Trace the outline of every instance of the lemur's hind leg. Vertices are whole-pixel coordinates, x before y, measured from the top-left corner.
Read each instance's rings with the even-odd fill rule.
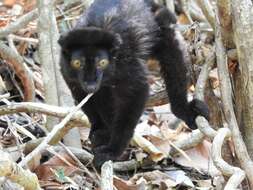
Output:
[[[180,49],[180,45],[175,31],[171,25],[175,23],[176,19],[174,15],[165,7],[160,9],[155,12],[155,18],[160,28],[159,41],[155,46],[153,54],[160,63],[161,68],[161,72],[164,79],[168,95],[170,100],[172,111],[176,116],[185,121],[190,128],[195,129],[197,128],[195,121],[195,119],[198,115],[202,115],[207,119],[209,119],[208,114],[209,116],[208,108],[205,103],[199,100],[195,99],[188,103],[187,98],[187,73],[186,62],[183,51]]]

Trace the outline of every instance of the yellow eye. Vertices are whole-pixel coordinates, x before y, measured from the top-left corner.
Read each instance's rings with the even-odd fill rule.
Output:
[[[74,60],[71,62],[71,66],[75,69],[79,69],[81,66],[81,64],[80,60]]]
[[[99,69],[100,68],[103,69],[107,67],[109,63],[109,60],[107,59],[103,59],[99,61],[97,65]]]

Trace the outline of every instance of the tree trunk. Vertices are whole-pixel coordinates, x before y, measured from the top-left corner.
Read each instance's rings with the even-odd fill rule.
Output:
[[[252,52],[253,46],[253,21],[252,23],[253,11],[252,13],[253,6],[251,0],[232,0],[233,20],[234,38],[237,49],[238,57],[239,64],[238,71],[235,77],[235,96],[237,113],[237,117],[238,123],[241,128],[246,145],[250,156],[253,158],[253,56]]]

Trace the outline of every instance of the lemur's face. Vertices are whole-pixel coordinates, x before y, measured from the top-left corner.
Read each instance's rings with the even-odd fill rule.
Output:
[[[84,91],[90,93],[95,92],[99,89],[101,85],[107,85],[111,79],[114,72],[115,65],[113,60],[115,60],[116,55],[122,41],[120,36],[116,34],[105,31],[102,29],[94,27],[85,27],[87,28],[77,29],[73,30],[61,36],[58,42],[61,47],[61,69],[65,79],[70,80],[75,83],[79,83]]]
[[[110,57],[109,53],[110,52],[105,49],[100,49],[93,47],[85,47],[87,48],[75,49],[70,51],[69,54],[67,64],[65,69],[69,77],[71,77],[73,81],[74,80],[78,81],[84,91],[88,93],[93,93],[100,89],[101,84],[105,82],[108,74],[112,74],[114,67]]]

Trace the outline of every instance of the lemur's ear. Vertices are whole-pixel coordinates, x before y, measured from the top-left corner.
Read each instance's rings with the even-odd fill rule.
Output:
[[[64,46],[64,42],[65,38],[64,34],[60,35],[60,38],[58,39],[58,43],[62,48]]]
[[[67,45],[68,43],[67,38],[67,34],[66,33],[59,36],[61,37],[58,39],[58,44],[60,45],[62,52],[66,53],[66,55],[69,51],[69,49]]]

